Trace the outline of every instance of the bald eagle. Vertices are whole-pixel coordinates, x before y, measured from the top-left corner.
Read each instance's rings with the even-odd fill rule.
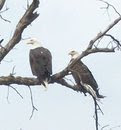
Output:
[[[98,89],[99,91],[98,86],[98,85],[90,70],[89,71],[88,67],[80,60],[76,62],[73,66],[69,68],[70,73],[71,72],[74,79],[77,85],[82,92],[84,92],[85,96],[86,95],[85,93],[87,92],[93,96],[93,97],[97,99],[98,98],[104,98],[104,96],[100,95]],[[71,59],[70,63],[76,58],[79,56],[79,53],[75,51],[72,51],[68,54],[71,55]]]
[[[50,78],[50,76],[52,73],[52,57],[51,52],[47,49],[43,47],[42,48],[41,42],[40,42],[35,38],[29,38],[31,39],[27,40],[27,44],[30,45],[31,45],[32,48],[30,50],[29,57],[30,65],[32,72],[33,75],[37,76],[37,78],[42,85],[47,88],[48,82]]]

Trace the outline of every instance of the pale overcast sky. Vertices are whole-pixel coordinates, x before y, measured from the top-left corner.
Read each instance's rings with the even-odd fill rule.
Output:
[[[93,101],[89,95],[86,97],[82,94],[75,92],[72,90],[57,84],[53,84],[49,86],[48,91],[45,91],[42,86],[35,86],[31,87],[32,89],[34,99],[34,103],[38,110],[34,114],[30,121],[29,118],[31,114],[32,108],[31,106],[29,89],[25,86],[14,85],[24,98],[25,99],[21,99],[10,87],[9,98],[9,104],[6,98],[8,91],[8,86],[0,86],[0,130],[95,130],[94,118],[93,120],[94,110]],[[111,8],[109,11],[109,17],[105,10],[99,9],[105,5],[97,0],[41,0],[40,6],[37,10],[41,15],[33,22],[31,26],[27,27],[23,34],[23,38],[32,37],[36,37],[42,41],[43,41],[43,46],[47,47],[52,53],[53,57],[53,73],[57,72],[63,69],[68,64],[70,57],[68,56],[68,52],[73,49],[74,49],[80,52],[87,46],[89,41],[95,37],[98,32],[103,31],[117,16]],[[109,128],[121,125],[121,102],[119,101],[121,98],[121,58],[120,60],[121,54],[120,52],[109,54],[94,54],[83,58],[84,63],[89,67],[98,83],[100,89],[100,93],[107,97],[103,100],[102,99],[100,106],[104,113],[104,115],[99,114],[99,122],[100,126],[111,125],[104,130],[108,130]],[[1,75],[9,75],[15,65],[15,71],[17,76],[32,76],[31,70],[30,70],[28,54],[29,54],[29,49],[22,40],[6,57],[0,66],[1,70]],[[11,21],[11,23],[7,23],[1,20],[0,19],[1,30],[0,32],[1,38],[4,38],[4,45],[10,39],[12,35],[17,23],[25,11],[26,5],[26,0],[7,0],[6,5],[9,9],[7,12],[4,12],[3,17]],[[116,38],[121,39],[121,22],[110,31]],[[109,0],[119,11],[121,14],[121,0]],[[115,130],[121,130],[121,127],[116,127]]]

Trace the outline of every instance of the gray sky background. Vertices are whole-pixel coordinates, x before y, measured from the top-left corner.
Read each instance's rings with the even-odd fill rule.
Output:
[[[21,99],[10,87],[9,94],[9,104],[6,98],[8,91],[8,86],[0,86],[0,130],[20,130],[20,128],[23,130],[90,130],[94,130],[95,128],[93,116],[94,114],[94,107],[92,99],[89,95],[86,97],[82,94],[73,91],[67,88],[57,84],[52,84],[54,85],[49,85],[48,92],[41,86],[35,86],[31,87],[33,93],[34,103],[38,110],[34,114],[31,120],[29,120],[31,113],[32,109],[31,105],[29,89],[25,86],[12,85],[23,95],[24,99]],[[74,49],[80,52],[87,46],[89,41],[95,37],[97,33],[104,30],[114,19],[118,17],[115,13],[110,7],[109,12],[110,18],[105,10],[101,10],[100,7],[106,6],[104,4],[96,0],[42,0],[40,6],[37,10],[40,14],[39,18],[38,18],[25,30],[23,34],[23,38],[32,37],[36,37],[42,41],[44,46],[48,48],[52,52],[53,58],[53,73],[58,72],[64,68],[68,64],[70,57],[68,56],[68,52],[73,49]],[[109,128],[121,125],[121,101],[120,103],[121,95],[121,58],[120,60],[121,54],[120,52],[105,54],[94,54],[83,58],[84,63],[89,67],[98,83],[100,89],[100,93],[108,97],[101,101],[100,105],[104,113],[104,115],[99,114],[99,122],[101,126],[111,125],[104,130],[108,130]],[[15,65],[16,75],[23,76],[32,76],[31,70],[30,70],[28,54],[29,54],[29,49],[22,40],[6,57],[0,66],[1,71],[0,75],[9,75]],[[12,0],[6,2],[6,6],[10,9],[2,15],[6,18],[6,19],[10,19],[11,23],[7,23],[1,20],[0,19],[1,30],[0,32],[1,38],[5,38],[4,43],[5,45],[10,39],[13,33],[17,23],[25,11],[26,5],[26,0]],[[109,32],[117,38],[121,39],[121,22]],[[109,0],[117,9],[121,13],[121,0]],[[109,42],[106,38],[101,44]],[[121,127],[117,127],[116,130],[120,130]]]

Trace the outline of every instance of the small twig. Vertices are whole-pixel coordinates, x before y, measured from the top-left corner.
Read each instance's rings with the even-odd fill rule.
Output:
[[[1,14],[7,11],[8,10],[10,9],[6,7],[6,9],[2,11],[0,11],[0,15]]]
[[[8,87],[12,88],[23,100],[23,96],[19,93],[17,89],[10,85]]]
[[[92,97],[94,101],[95,109],[95,120],[96,130],[98,130],[98,113],[97,110],[98,112],[97,107],[97,102],[95,98],[93,97]]]
[[[13,62],[13,60],[2,60],[5,62],[9,63]]]
[[[3,39],[0,41],[0,47],[6,51],[6,50],[1,44],[2,43],[4,39]]]
[[[113,5],[103,0],[98,0],[100,1],[108,5],[106,6],[108,7],[105,7],[108,11],[109,7],[112,7],[116,13],[120,16],[121,16],[121,15],[116,9]]]
[[[12,73],[11,71],[10,76],[13,76],[17,73],[13,72],[15,71],[15,65],[12,69]]]
[[[120,127],[121,127],[119,124],[118,126],[117,126],[110,128],[110,130]]]
[[[105,34],[105,36],[109,36],[112,40],[116,42],[119,48],[121,48],[121,46],[120,41],[115,38],[115,37],[110,34]]]
[[[99,110],[102,114],[103,116],[104,114],[98,103],[96,101],[97,105],[98,108],[96,109]]]
[[[38,111],[38,110],[34,105],[33,98],[32,91],[30,86],[28,86],[30,92],[31,100],[32,108],[32,112],[30,118],[30,120],[33,116],[35,110]]]
[[[0,42],[0,46],[1,44],[2,43],[4,39],[1,39]]]
[[[29,7],[29,1],[27,0],[27,10]]]
[[[118,126],[115,126],[108,129],[111,130],[112,130],[116,128],[121,127],[119,124]],[[104,128],[109,127],[109,125],[106,125],[102,127],[101,130],[106,129]]]
[[[0,15],[0,18],[6,22],[10,23],[12,22],[2,17],[2,15]]]
[[[10,103],[9,100],[9,85],[8,87],[7,95],[6,99],[7,97],[7,102]]]
[[[109,125],[106,125],[102,127],[101,130],[106,129],[104,128],[109,127]]]
[[[99,45],[99,44],[103,38],[102,36],[100,39],[98,39],[96,46],[97,48]]]

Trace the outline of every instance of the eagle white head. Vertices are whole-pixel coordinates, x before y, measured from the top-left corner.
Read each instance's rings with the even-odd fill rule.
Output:
[[[41,42],[36,39],[38,38],[28,38],[30,39],[26,40],[26,44],[29,45],[31,45],[31,49],[36,49],[34,48],[42,47]]]
[[[79,53],[77,51],[73,50],[69,52],[69,54],[71,57],[71,59],[76,59],[79,55]]]

